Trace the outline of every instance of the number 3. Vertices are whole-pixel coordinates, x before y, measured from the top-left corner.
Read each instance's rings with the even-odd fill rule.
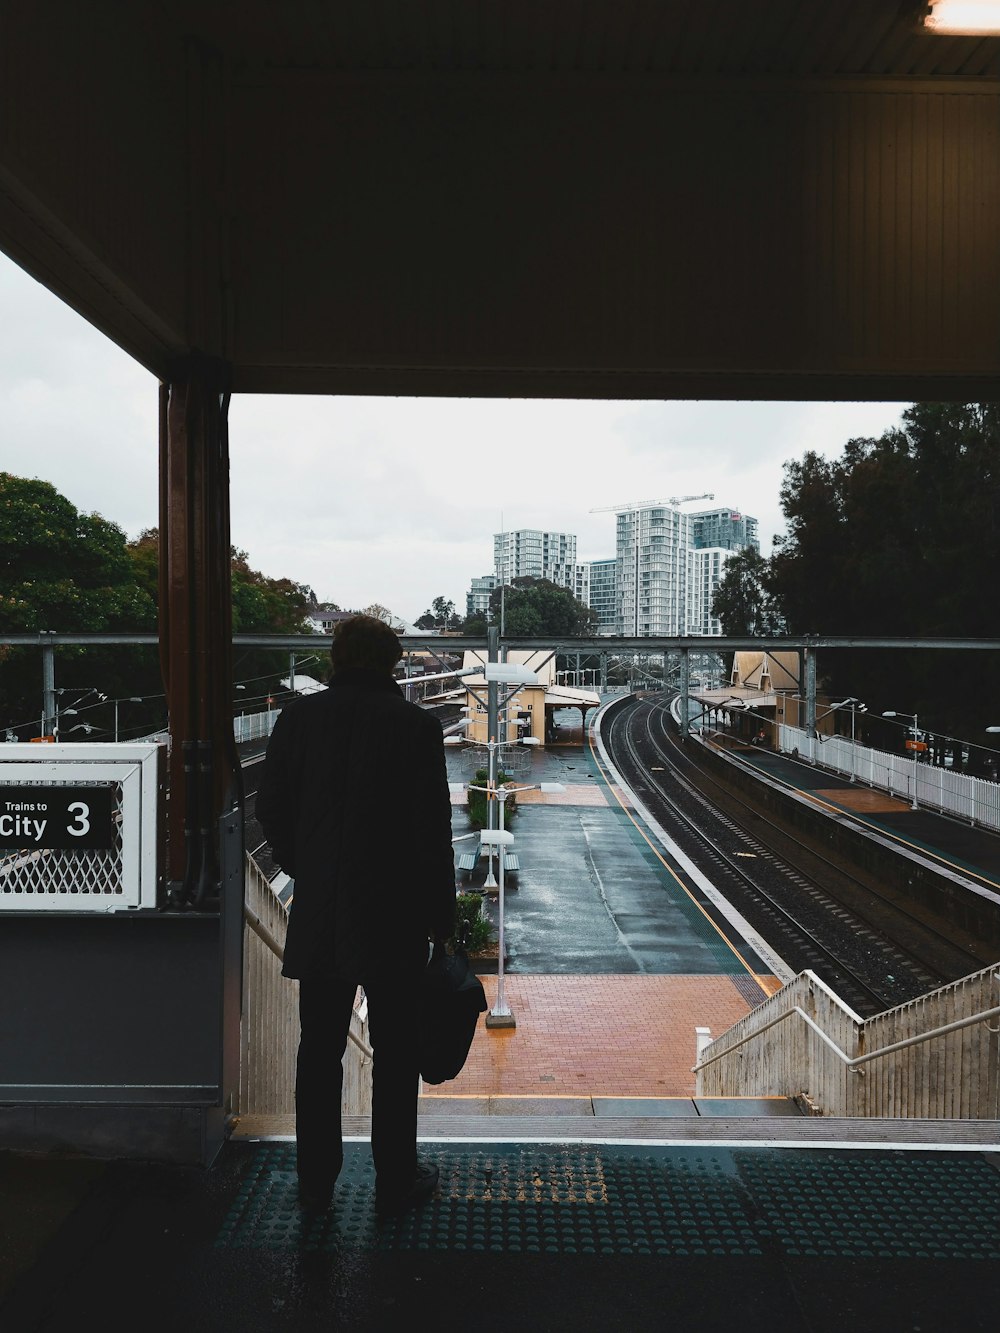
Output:
[[[67,832],[73,836],[83,836],[90,830],[89,811],[89,806],[82,802],[73,802],[68,805],[67,809],[68,813],[75,814],[74,823],[67,826]]]

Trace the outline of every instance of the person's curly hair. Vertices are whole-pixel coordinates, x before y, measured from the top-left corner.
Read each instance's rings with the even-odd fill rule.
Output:
[[[392,676],[395,665],[403,655],[402,644],[390,626],[375,617],[359,614],[337,623],[334,628],[330,655],[334,674],[340,670],[361,668]]]

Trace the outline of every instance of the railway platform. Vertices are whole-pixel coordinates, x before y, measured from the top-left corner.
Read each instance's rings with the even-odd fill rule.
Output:
[[[211,1169],[0,1152],[0,1326],[18,1333],[59,1330],[96,1317],[107,1330],[395,1330],[412,1327],[497,1330],[766,1330],[786,1322],[807,1333],[895,1333],[993,1329],[1000,1282],[1000,1146],[995,1122],[843,1121],[804,1116],[791,1104],[729,1103],[694,1096],[694,1027],[724,1029],[778,982],[751,944],[712,919],[644,833],[627,796],[606,783],[590,750],[568,744],[536,757],[531,782],[562,782],[564,793],[523,793],[517,828],[525,871],[508,885],[510,955],[506,989],[518,1026],[478,1033],[468,1067],[455,1083],[424,1091],[420,1106],[421,1151],[441,1169],[441,1185],[425,1209],[384,1224],[373,1215],[374,1183],[364,1124],[349,1125],[345,1167],[329,1212],[312,1218],[296,1207],[292,1122],[238,1126]],[[942,833],[938,817],[896,808],[858,813],[987,874],[976,830]],[[809,797],[847,810],[861,795],[819,771],[796,775]],[[647,893],[663,904],[674,893],[658,933],[642,920]],[[754,751],[750,760],[768,772],[782,757]],[[482,977],[492,1005],[499,978]]]
[[[913,808],[909,802],[858,782],[852,782],[822,768],[758,746],[737,746],[740,758],[766,775],[772,776],[811,799],[821,808],[825,806],[847,816],[857,825],[887,837],[914,854],[932,858],[935,863],[960,875],[970,876],[1000,894],[1000,835],[974,824],[923,807]]]

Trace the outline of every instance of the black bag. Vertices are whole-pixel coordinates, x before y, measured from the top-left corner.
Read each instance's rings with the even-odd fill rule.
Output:
[[[420,1073],[425,1083],[438,1084],[455,1078],[462,1070],[472,1044],[479,1015],[488,1008],[484,988],[472,968],[466,953],[461,948],[449,955],[443,944],[435,943],[432,956],[422,976],[420,1002]]]

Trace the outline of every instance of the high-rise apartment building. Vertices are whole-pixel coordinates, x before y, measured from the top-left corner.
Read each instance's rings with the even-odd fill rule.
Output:
[[[631,509],[617,514],[616,548],[618,599],[618,633],[629,637],[646,635],[679,636],[684,634],[687,578],[687,556],[690,545],[688,517],[669,504]]]
[[[692,546],[697,549],[716,548],[732,552],[750,547],[759,553],[758,520],[728,507],[689,514]]]
[[[728,559],[736,552],[716,547],[691,549],[688,556],[688,595],[686,619],[688,635],[720,635],[722,631],[721,621],[711,613],[712,603]]]
[[[598,616],[597,633],[602,634],[616,634],[618,622],[617,561],[614,557],[590,561],[587,566],[589,573],[589,584],[587,604]]]
[[[616,557],[617,571],[617,632],[627,636],[720,635],[721,623],[711,615],[711,604],[729,556],[748,546],[759,551],[757,520],[728,507],[686,515],[671,504],[638,506],[617,514]]]
[[[577,561],[576,553],[577,541],[575,534],[521,529],[514,531],[494,534],[495,573],[501,582],[509,585],[514,578],[529,577],[544,579],[571,590],[575,590]]]
[[[590,562],[581,562],[576,565],[573,586],[572,590],[577,599],[585,606],[590,606],[590,588],[591,566]]]
[[[488,616],[490,605],[490,598],[494,589],[499,586],[499,581],[495,573],[472,578],[470,589],[466,597],[466,612],[467,616],[482,614]]]

